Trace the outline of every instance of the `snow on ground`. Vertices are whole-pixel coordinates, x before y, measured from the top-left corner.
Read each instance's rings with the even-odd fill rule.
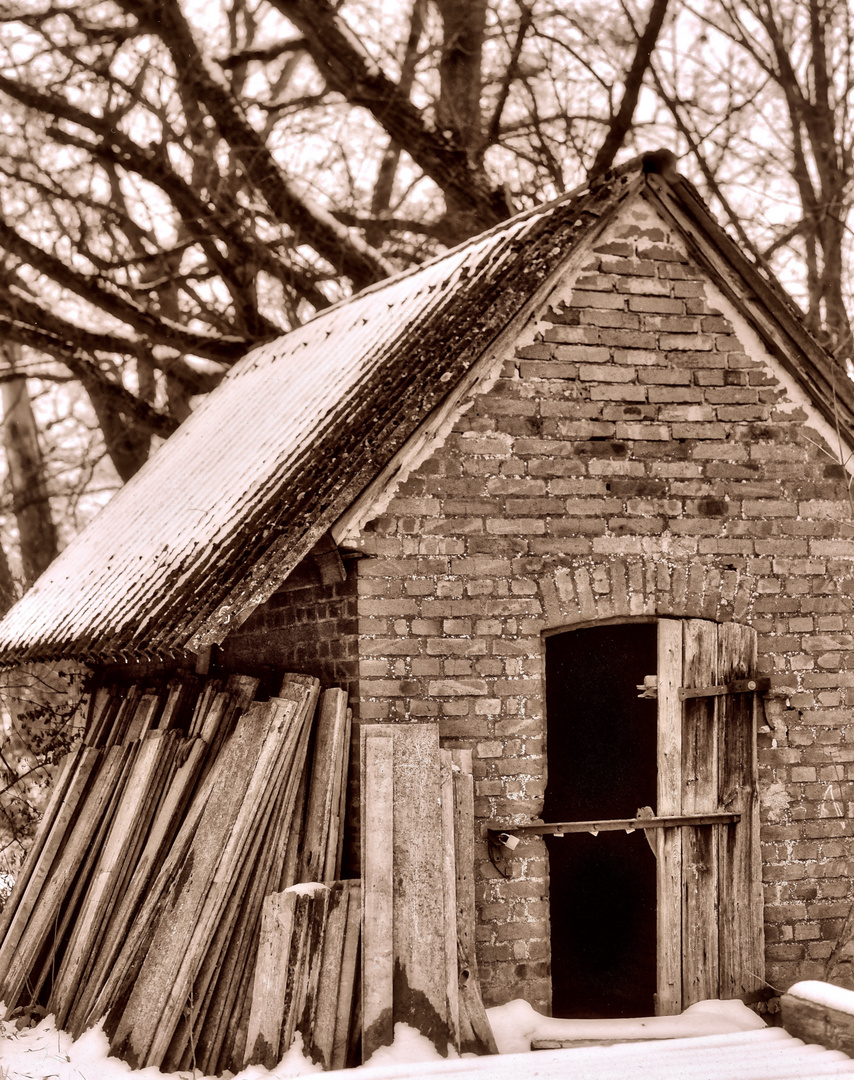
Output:
[[[514,1055],[530,1051],[532,1039],[660,1039],[729,1036],[764,1028],[763,1022],[739,1001],[710,1001],[697,1003],[677,1017],[653,1017],[625,1020],[563,1020],[541,1016],[526,1002],[518,1000],[488,1011],[501,1055]],[[35,1027],[18,1030],[13,1022],[0,1022],[0,1080],[190,1080],[188,1073],[167,1075],[154,1068],[135,1071],[118,1059],[110,1057],[107,1039],[99,1027],[90,1030],[74,1042],[67,1033],[57,1031],[50,1016]],[[518,1080],[520,1066],[509,1059],[502,1060],[500,1071],[495,1058],[478,1058],[450,1064],[425,1038],[406,1025],[397,1024],[394,1045],[379,1049],[368,1064],[340,1075],[359,1080],[394,1080],[405,1077],[447,1073],[450,1067],[455,1073],[478,1073],[491,1080],[500,1074]],[[272,1073],[256,1065],[239,1072],[237,1080],[279,1080],[320,1072],[319,1067],[306,1060],[297,1043]],[[566,1054],[579,1054],[581,1050],[538,1051],[535,1071],[526,1066],[524,1075],[543,1077],[566,1077]]]

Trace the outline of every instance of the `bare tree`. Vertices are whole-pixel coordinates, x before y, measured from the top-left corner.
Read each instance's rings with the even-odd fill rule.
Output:
[[[3,149],[0,153],[0,334],[32,364],[45,355],[83,390],[100,431],[101,444],[119,480],[127,480],[145,462],[153,442],[168,437],[238,357],[351,292],[500,221],[514,210],[581,180],[593,164],[604,169],[632,134],[632,117],[668,4],[659,0],[637,18],[642,31],[617,7],[604,21],[600,8],[570,13],[546,0],[411,0],[410,4],[320,0],[223,0],[200,15],[174,0],[86,0],[71,6],[18,0],[0,15],[0,96],[4,105]]]
[[[849,5],[831,0],[749,0],[736,6],[725,0],[702,0],[697,6],[685,5],[670,48],[653,60],[659,94],[698,170],[701,183],[718,202],[749,252],[784,279],[802,299],[810,327],[849,365],[854,355],[846,287],[851,265],[850,226],[854,140],[852,112],[854,30]],[[677,42],[696,41],[695,48],[679,51]]]
[[[0,386],[3,416],[3,441],[14,515],[17,523],[25,584],[30,585],[53,560],[58,552],[58,540],[51,509],[43,459],[36,422],[25,377],[12,375],[20,366],[20,346],[1,344],[0,357],[11,373]]]

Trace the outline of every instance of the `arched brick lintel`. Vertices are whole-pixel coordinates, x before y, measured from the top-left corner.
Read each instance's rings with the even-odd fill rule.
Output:
[[[570,566],[559,567],[542,579],[546,631],[569,627],[578,624],[609,619],[647,617],[696,617],[721,622],[735,621],[750,624],[755,597],[755,580],[745,573],[698,561],[688,562],[659,558],[614,558],[606,560],[579,561]]]

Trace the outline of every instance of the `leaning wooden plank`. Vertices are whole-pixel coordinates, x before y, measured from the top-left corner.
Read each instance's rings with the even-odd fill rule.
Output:
[[[265,874],[259,877],[259,888],[252,890],[239,935],[230,943],[227,964],[230,968],[217,991],[216,1007],[221,1015],[216,1027],[199,1040],[200,1047],[207,1041],[209,1048],[205,1067],[207,1072],[238,1071],[242,1066],[247,1040],[249,1017],[250,984],[257,950],[257,929],[260,924],[262,899],[268,893],[282,890],[281,884],[286,874],[285,863],[289,847],[288,838],[298,833],[304,798],[303,782],[315,699],[314,686],[310,688],[310,695],[296,720],[301,726],[295,753],[290,757],[283,793],[274,800],[280,806],[280,812],[271,824],[271,834],[268,849],[273,855],[265,860]],[[292,880],[286,880],[285,887],[293,884]]]
[[[297,810],[296,795],[303,772],[308,742],[308,724],[300,741],[297,753],[289,765],[289,773],[283,793],[277,800],[281,811],[271,824],[270,837],[262,854],[263,866],[255,875],[257,887],[250,891],[248,901],[241,913],[240,931],[230,943],[226,971],[220,978],[215,1005],[221,1016],[213,1031],[198,1040],[200,1048],[209,1041],[208,1072],[217,1071],[217,1065],[225,1053],[229,1063],[219,1067],[233,1070],[242,1064],[248,1029],[248,1014],[238,1007],[240,988],[246,970],[253,971],[257,949],[257,929],[260,923],[262,900],[268,893],[279,890],[287,838],[293,831]]]
[[[293,886],[297,889],[314,889],[309,898],[305,959],[300,998],[300,1006],[296,1016],[296,1028],[302,1037],[303,1046],[308,1046],[316,1020],[319,986],[322,967],[329,908],[330,890],[327,885],[318,882]],[[286,1052],[289,1046],[282,1046],[282,1053]]]
[[[232,879],[229,894],[193,984],[190,1007],[185,1009],[177,1025],[163,1062],[166,1071],[192,1066],[191,1055],[195,1056],[197,1066],[207,1071],[207,1060],[218,1058],[219,1048],[215,1045],[221,1026],[218,1015],[228,1000],[235,968],[248,960],[259,920],[261,898],[269,891],[268,882],[278,878],[283,826],[289,821],[288,793],[297,785],[291,782],[294,758],[299,756],[297,743],[303,737],[296,728],[292,742],[293,751],[282,755],[268,787],[256,804],[257,809],[245,858]],[[249,936],[244,950],[244,937]]]
[[[110,720],[110,715],[115,703],[115,698],[111,687],[99,686],[92,694],[90,702],[89,714],[86,723],[86,733],[84,739],[87,745],[98,746],[104,741]]]
[[[361,819],[363,948],[362,953],[362,1010],[363,1018],[362,1057],[365,1062],[380,1046],[392,1044],[394,1033],[394,851],[393,836],[395,789],[393,733],[380,734],[373,728],[362,728]]]
[[[311,745],[311,736],[317,720],[317,708],[320,692],[319,681],[311,677],[288,673],[284,677],[280,694],[285,697],[289,696],[301,702],[299,717],[305,726],[306,740],[300,766],[299,781],[291,830],[284,848],[279,885],[281,891],[303,880],[301,869],[305,837],[306,811],[310,780],[307,756]]]
[[[188,724],[187,730],[190,737],[203,737],[202,730],[205,720],[214,701],[223,689],[220,680],[209,679],[204,682],[195,702],[193,712]]]
[[[473,1045],[475,1054],[498,1054],[498,1048],[483,1004],[478,980],[472,963],[468,955],[460,944],[459,951],[459,986],[461,1021],[461,1026],[467,1033],[465,1042]]]
[[[476,915],[475,892],[475,832],[472,754],[470,750],[455,749],[450,752],[453,764],[454,804],[454,831],[457,915],[457,934],[475,972],[475,927]]]
[[[160,712],[161,706],[160,694],[156,691],[150,691],[142,694],[137,704],[126,734],[123,741],[130,742],[143,738],[151,727],[156,716]]]
[[[285,839],[282,852],[283,856],[280,877],[277,888],[282,891],[299,881],[299,868],[304,836],[306,803],[307,803],[309,783],[308,770],[305,763],[300,773],[295,794],[293,824],[292,829]]]
[[[297,896],[294,918],[294,927],[289,964],[289,976],[286,987],[281,1038],[279,1050],[282,1055],[291,1047],[297,1030],[297,1025],[305,1004],[308,981],[307,977],[310,960],[310,944],[311,918],[314,905],[314,889],[324,887],[315,883],[293,886],[288,890]]]
[[[341,741],[340,756],[335,775],[335,789],[333,793],[333,812],[327,849],[327,857],[322,880],[336,880],[340,878],[342,866],[343,845],[346,819],[347,797],[347,789],[352,727],[352,710],[348,708],[345,715],[343,737]]]
[[[152,779],[141,802],[139,816],[122,850],[121,857],[113,875],[112,896],[106,906],[103,917],[91,941],[91,951],[80,974],[80,982],[71,999],[69,1018],[90,985],[110,927],[112,914],[127,895],[152,830],[157,820],[159,809],[179,767],[178,757],[183,761],[186,754],[185,741],[177,730],[156,729],[160,747],[159,758]],[[153,738],[155,733],[150,732],[148,737]]]
[[[281,891],[285,864],[291,840],[298,831],[301,783],[305,774],[304,768],[310,735],[310,724],[317,698],[319,682],[311,677],[285,678],[281,694],[298,706],[293,725],[295,749],[287,754],[287,763],[279,793],[270,796],[269,802],[279,808],[270,825],[270,839],[265,841],[268,854],[249,894],[224,958],[208,1007],[210,1018],[199,1031],[197,1043],[197,1065],[206,1072],[239,1071],[242,1067],[247,1038],[251,989],[263,897],[272,891]],[[189,1067],[185,1058],[181,1067]]]
[[[457,915],[455,825],[454,765],[450,751],[440,750],[441,825],[440,854],[442,862],[442,884],[444,904],[444,914],[442,926],[444,937],[445,984],[451,1045],[458,1051],[460,1047],[460,1007],[458,977]]]
[[[315,729],[315,739],[308,798],[302,856],[299,872],[299,879],[306,882],[323,880],[327,859],[327,853],[333,812],[337,812],[340,795],[340,777],[342,750],[346,728],[347,696],[341,689],[333,688],[325,691],[321,697]],[[336,799],[336,778],[338,799]]]
[[[244,759],[234,758],[235,769],[229,772],[228,784],[233,785],[232,798],[239,802],[236,807],[224,792],[214,792],[188,854],[188,867],[192,868],[183,887],[177,890],[168,922],[161,920],[154,934],[153,944],[143,962],[114,1037],[119,1046],[126,1040],[134,1061],[160,1065],[173,1037],[214,930],[208,901],[212,895],[219,899],[222,890],[216,888],[217,875],[221,881],[228,877],[236,834],[242,839],[257,810],[257,791],[253,789],[253,780],[260,771],[265,780],[274,764],[278,747],[275,739],[266,747],[256,745]],[[260,731],[266,728],[265,720],[273,715],[274,710],[263,706],[254,712]]]
[[[152,892],[151,885],[164,860],[165,854],[179,828],[202,768],[207,747],[199,738],[179,743],[178,754],[185,758],[171,779],[131,878],[122,893],[120,902],[112,912],[85,987],[74,1007],[68,1021],[68,1029],[76,1038],[108,1010],[105,1002],[95,1015],[94,1007],[110,973],[118,973],[117,960],[144,897]]]
[[[303,1005],[306,986],[306,966],[308,962],[308,945],[309,923],[313,896],[310,892],[301,891],[301,886],[291,886],[288,891],[294,893],[296,900],[294,916],[294,928],[288,965],[289,970],[285,990],[281,1039],[278,1052],[283,1055],[291,1047],[296,1031],[297,1021]],[[307,887],[313,889],[314,885]]]
[[[71,937],[56,975],[48,1004],[48,1010],[55,1015],[57,1026],[63,1028],[68,1015],[75,991],[82,985],[84,971],[95,949],[110,904],[126,851],[146,817],[144,812],[150,789],[162,764],[163,746],[169,747],[170,740],[163,740],[163,732],[155,731],[144,737],[139,752],[136,756],[98,859],[81,905],[75,917]]]
[[[284,1005],[297,896],[293,891],[271,894],[264,902],[261,930],[252,994],[252,1000],[245,1058],[245,1065],[259,1064],[271,1070],[280,1061],[279,1048],[281,1040]]]
[[[156,724],[157,730],[168,731],[178,723],[182,709],[185,705],[190,688],[187,680],[177,679],[169,680],[166,689],[166,694],[162,710]]]
[[[252,703],[260,680],[247,676],[234,676],[229,677],[222,695],[217,695],[207,713],[202,717],[201,738],[210,744],[211,749],[210,762],[215,761],[226,739],[230,737],[239,719]]]
[[[191,1042],[187,1040],[180,1060],[174,1052],[184,1024],[181,1020],[163,1065],[170,1071],[181,1071],[192,1066],[191,1048],[194,1052],[196,1067],[206,1074],[219,1074],[218,1062],[227,1043],[230,1023],[235,1011],[241,1012],[240,995],[247,969],[253,969],[259,942],[262,900],[269,892],[265,871],[270,852],[269,839],[265,836],[261,851],[243,871],[245,883],[241,883],[229,903],[229,909],[239,904],[237,916],[228,909],[221,921],[221,929],[228,928],[225,946],[219,950],[219,956],[211,977],[206,979],[213,956],[208,956],[197,980],[199,989],[194,988],[192,1001],[198,1000],[199,990],[207,984],[204,1000],[198,1010]],[[227,1053],[232,1048],[228,1042]]]
[[[138,744],[123,744],[115,748],[121,752],[121,764],[110,785],[109,798],[101,812],[96,831],[89,842],[83,860],[64,894],[48,939],[30,973],[27,991],[33,1001],[41,999],[44,994],[50,994],[56,973],[61,970],[64,954],[92,880],[93,873],[100,857],[114,817],[121,804],[125,788],[139,749]],[[100,782],[96,776],[94,783]]]
[[[347,917],[341,963],[335,1026],[335,1032],[329,1068],[334,1069],[344,1069],[348,1063],[348,1054],[353,1016],[358,1007],[355,995],[362,922],[362,903],[361,898],[362,884],[358,881],[351,881],[348,888]]]
[[[78,869],[84,860],[101,821],[104,810],[111,797],[114,780],[121,768],[125,752],[119,746],[106,752],[94,783],[90,786],[82,803],[77,808],[74,823],[70,828],[61,854],[50,866],[48,875],[29,920],[21,933],[0,992],[10,1011],[16,1007],[33,965],[52,930],[63,898],[73,882]]]
[[[180,889],[193,842],[213,796],[227,787],[231,780],[230,768],[237,751],[234,747],[227,747],[212,767],[208,767],[209,749],[202,740],[195,740],[192,746],[203,748],[198,755],[200,773],[192,777],[192,796],[185,810],[180,800],[174,801],[169,808],[178,820],[178,829],[168,846],[168,852],[157,870],[153,882],[145,889],[142,900],[127,928],[103,985],[91,1007],[87,1025],[103,1019],[105,1032],[112,1039],[126,1002],[134,986],[140,968],[146,957],[164,907],[172,903],[176,891]]]
[[[117,687],[120,703],[110,728],[107,733],[105,745],[107,749],[124,741],[142,691],[138,684],[134,684],[126,687]]]
[[[11,956],[45,879],[49,868],[64,838],[67,824],[84,789],[89,774],[100,752],[96,750],[79,744],[63,758],[50,800],[41,820],[33,845],[16,879],[11,893],[0,916],[0,983],[4,977]],[[7,947],[5,942],[14,918],[17,926]]]
[[[484,1054],[497,1052],[479,993],[479,980],[475,955],[475,928],[476,916],[474,880],[475,860],[474,844],[475,839],[473,779],[471,750],[450,750],[454,791],[454,825],[457,955],[457,978],[459,1010],[460,1053]]]
[[[450,1039],[446,995],[442,867],[436,853],[441,831],[440,779],[438,725],[434,723],[409,723],[378,726],[394,732],[394,898],[393,925],[395,978],[394,991],[394,1023],[403,1022],[421,1032],[444,1054]]]
[[[342,976],[342,966],[349,900],[349,882],[335,881],[329,884],[330,891],[324,936],[322,957],[318,966],[318,979],[316,1010],[314,1022],[309,1030],[304,1033],[304,1054],[314,1062],[320,1064],[325,1071],[330,1069],[335,1036],[339,989]]]
[[[96,703],[103,706],[101,710],[90,718],[86,740],[91,745],[106,748],[117,717],[125,705],[127,693],[127,687],[117,685],[113,683],[102,688],[103,697],[99,689]]]
[[[211,798],[192,845],[192,871],[183,888],[177,891],[168,919],[163,919],[154,936],[153,944],[140,969],[112,1041],[113,1051],[136,1067],[161,1064],[183,1010],[217,918],[224,905],[231,877],[242,854],[262,794],[291,731],[295,704],[275,698],[267,704],[251,706],[229,743],[233,753],[222,756],[227,762],[223,785]]]

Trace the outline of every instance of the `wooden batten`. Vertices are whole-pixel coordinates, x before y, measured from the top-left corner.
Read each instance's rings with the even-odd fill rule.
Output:
[[[671,1015],[682,1011],[682,927],[681,904],[682,862],[682,833],[680,828],[667,828],[656,832],[658,893],[657,916],[658,961],[656,1010],[658,1014]],[[658,816],[668,816],[681,814],[682,710],[677,691],[682,684],[682,629],[680,621],[663,619],[658,624]]]
[[[717,828],[705,826],[682,828],[682,863],[683,885],[682,924],[682,1008],[717,996],[718,978],[718,913],[719,893]],[[682,707],[682,749],[681,802],[684,815],[718,811],[718,734],[717,697],[700,697],[684,700]],[[683,623],[683,661],[682,688],[714,686],[718,680],[717,625],[701,620],[690,620]]]
[[[756,749],[757,703],[755,694],[733,694],[719,699],[720,779],[719,799],[722,807],[740,812],[741,818],[737,826],[723,831],[719,849],[720,907],[720,976],[719,997],[741,997],[758,990],[764,985],[764,944],[762,879],[760,863],[758,785]],[[756,664],[756,633],[750,628],[731,623],[718,625],[718,661],[721,680],[727,682],[754,676]]]

